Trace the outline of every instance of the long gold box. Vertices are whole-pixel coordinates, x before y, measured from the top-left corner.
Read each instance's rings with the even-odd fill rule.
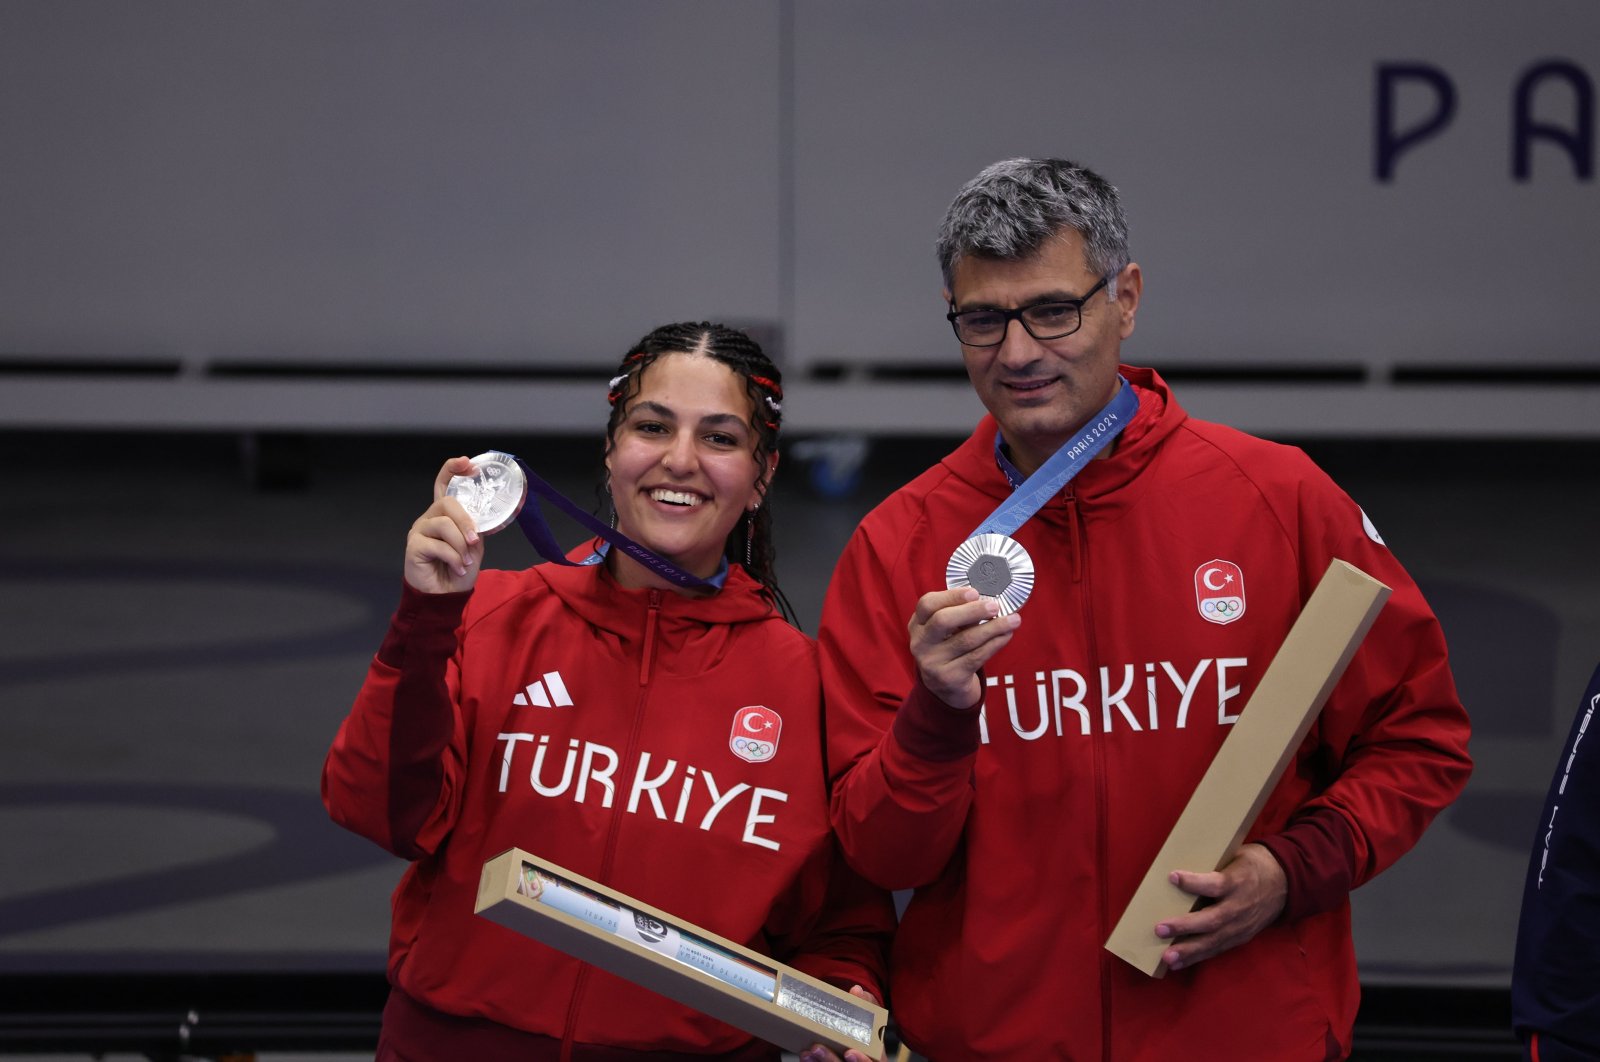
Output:
[[[475,913],[723,1021],[789,1051],[800,1052],[819,1042],[840,1054],[852,1047],[875,1057],[882,1055],[888,1011],[785,965],[515,847],[484,862]]]

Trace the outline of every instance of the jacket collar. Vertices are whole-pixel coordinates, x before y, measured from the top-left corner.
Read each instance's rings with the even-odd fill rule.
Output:
[[[670,590],[629,589],[619,585],[603,564],[578,566],[544,563],[532,568],[532,573],[544,581],[567,608],[595,627],[622,635],[638,631],[654,597],[658,620],[662,623],[708,625],[756,622],[778,615],[763,587],[738,564],[730,564],[723,589],[712,595],[690,596]]]

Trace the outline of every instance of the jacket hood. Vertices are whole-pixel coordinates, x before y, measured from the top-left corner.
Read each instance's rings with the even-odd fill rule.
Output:
[[[1188,418],[1165,382],[1153,369],[1121,364],[1119,371],[1134,388],[1140,403],[1137,415],[1118,437],[1111,454],[1091,461],[1062,490],[1089,504],[1128,505],[1135,500],[1140,487],[1138,475],[1166,439]],[[941,462],[948,471],[995,500],[997,505],[1013,492],[1009,482],[995,460],[994,443],[999,426],[992,415],[985,415],[971,436]]]

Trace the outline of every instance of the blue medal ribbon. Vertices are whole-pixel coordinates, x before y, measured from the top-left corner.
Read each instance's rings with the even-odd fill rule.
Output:
[[[680,587],[703,590],[721,590],[727,575],[728,567],[725,556],[717,573],[707,580],[696,576],[601,521],[568,499],[549,483],[530,470],[520,458],[515,458],[526,478],[529,495],[516,520],[525,536],[539,554],[548,561],[571,566],[595,565],[603,561],[609,545],[613,545],[652,572]],[[545,498],[585,528],[607,542],[582,561],[569,560],[539,509],[537,497]]]
[[[1012,535],[1052,498],[1128,425],[1137,413],[1139,402],[1134,388],[1119,374],[1119,391],[1110,402],[1093,416],[1079,433],[1067,441],[1038,469],[1021,484],[968,538],[989,534]]]

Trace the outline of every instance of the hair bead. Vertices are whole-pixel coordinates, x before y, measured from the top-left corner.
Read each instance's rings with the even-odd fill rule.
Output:
[[[775,393],[777,397],[781,399],[782,395],[782,388],[777,382],[767,377],[751,374],[748,378],[753,382],[766,388]]]

